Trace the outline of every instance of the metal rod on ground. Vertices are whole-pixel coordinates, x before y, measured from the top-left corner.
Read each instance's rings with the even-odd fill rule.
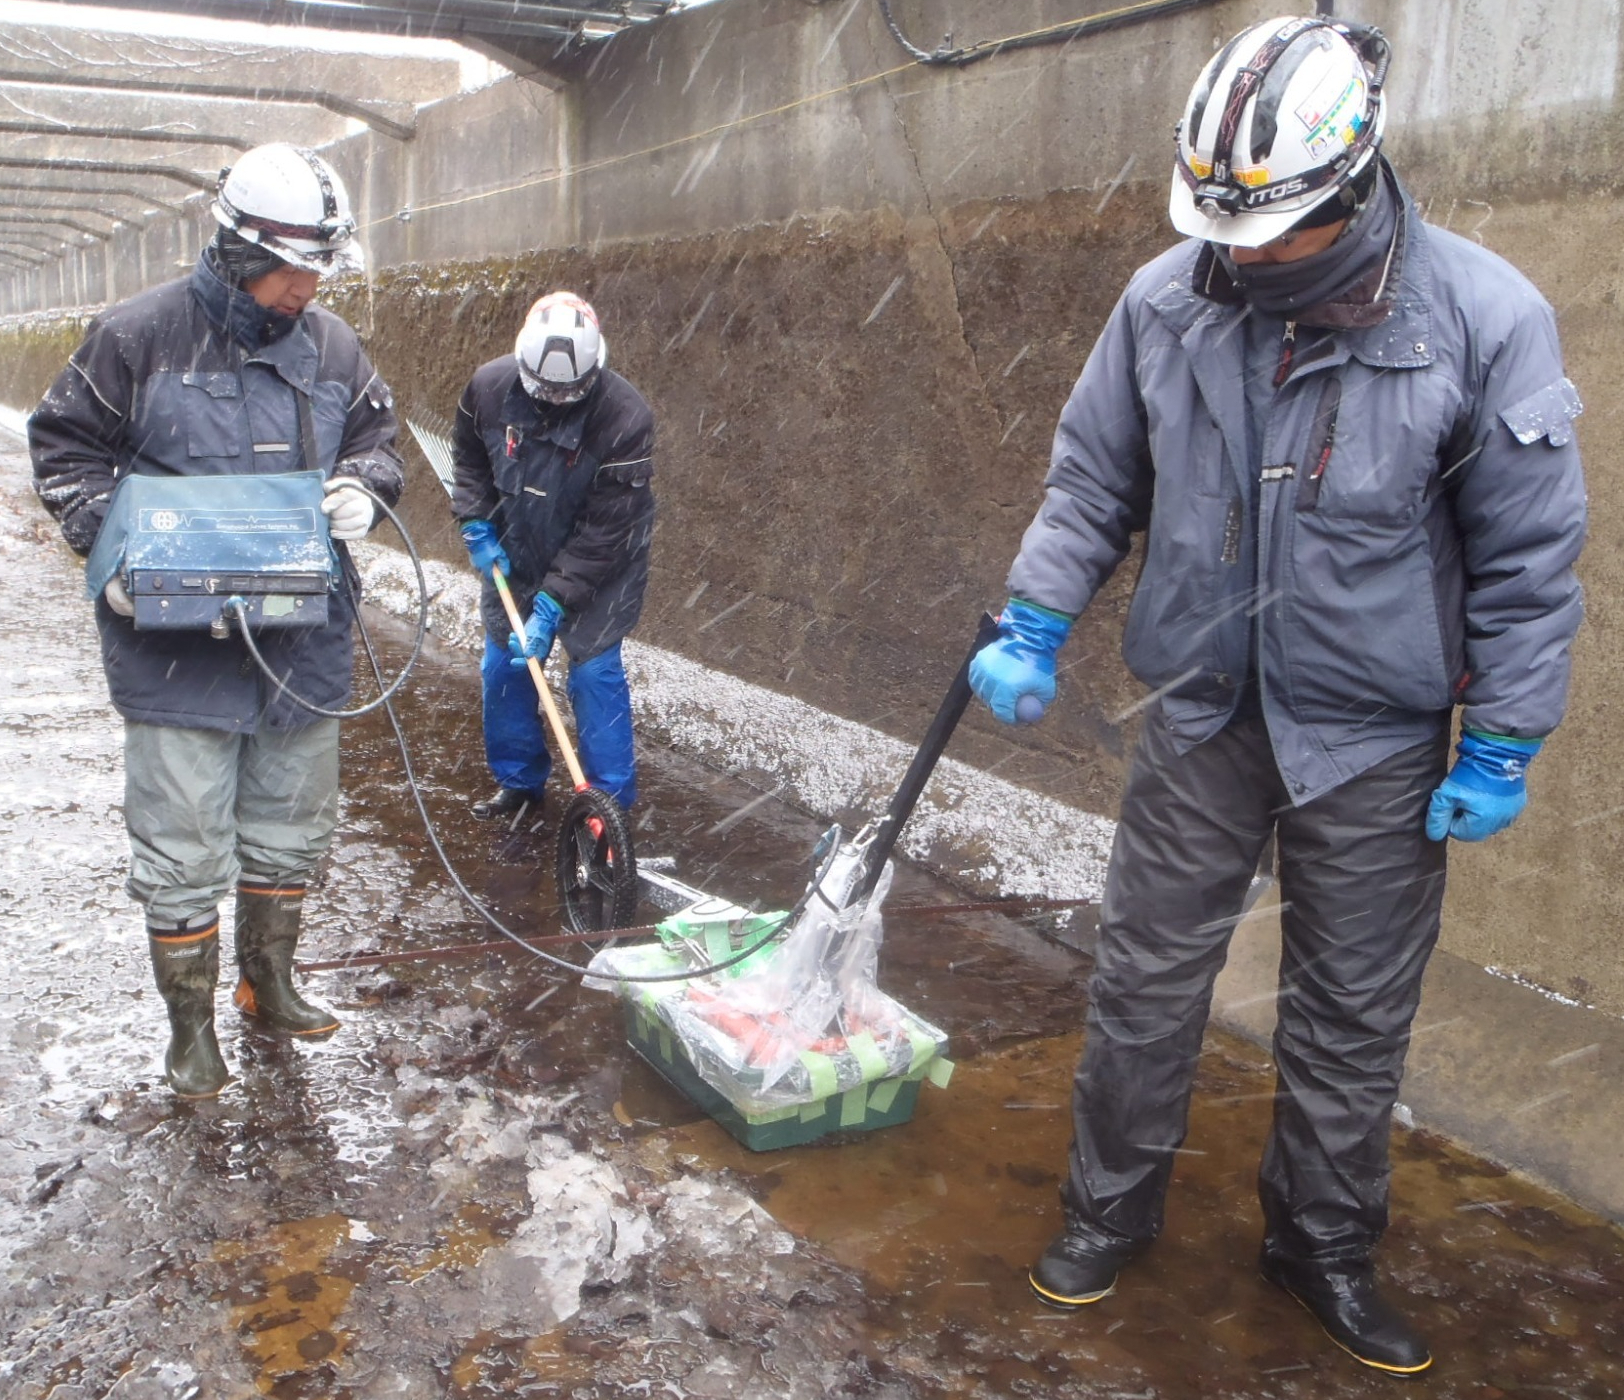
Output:
[[[302,973],[474,956],[489,952],[523,951],[521,946],[509,940],[494,941],[388,954],[375,954],[295,965],[295,970]],[[1013,899],[938,905],[901,905],[888,909],[888,917],[918,917],[980,912],[992,912],[1012,915],[1027,912],[1056,912],[1097,904],[1094,898],[1047,899],[1043,898]],[[659,936],[658,925],[645,925],[603,931],[603,941],[619,941]],[[526,940],[536,946],[596,941],[590,935],[571,934],[539,936]]]

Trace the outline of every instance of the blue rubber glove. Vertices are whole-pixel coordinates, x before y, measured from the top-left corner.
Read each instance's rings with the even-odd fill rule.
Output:
[[[1065,614],[1017,599],[1010,599],[999,618],[1000,636],[975,654],[968,674],[972,690],[987,704],[998,719],[1006,723],[1035,722],[1055,696],[1055,656],[1069,634],[1074,619]]]
[[[558,628],[564,617],[563,608],[549,595],[543,592],[537,594],[532,605],[532,611],[522,636],[511,632],[508,644],[511,666],[517,669],[526,669],[529,657],[544,661],[551,649]]]
[[[461,534],[475,568],[490,579],[493,565],[500,567],[505,577],[511,572],[510,562],[498,539],[493,523],[485,520],[467,521],[461,528]]]
[[[1449,836],[1465,841],[1482,841],[1510,826],[1526,805],[1525,771],[1544,740],[1505,737],[1465,730],[1457,746],[1459,756],[1448,775],[1431,796],[1426,823],[1426,836],[1438,842]]]

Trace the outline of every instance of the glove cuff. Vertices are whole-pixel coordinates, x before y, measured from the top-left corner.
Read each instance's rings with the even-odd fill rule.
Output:
[[[1470,728],[1463,728],[1461,743],[1463,747],[1468,738],[1480,745],[1495,745],[1516,750],[1530,758],[1539,751],[1544,742],[1544,737],[1527,738],[1498,735]]]
[[[1011,597],[999,618],[1000,628],[1008,635],[1052,654],[1058,651],[1068,637],[1074,621],[1073,616],[1018,598]]]

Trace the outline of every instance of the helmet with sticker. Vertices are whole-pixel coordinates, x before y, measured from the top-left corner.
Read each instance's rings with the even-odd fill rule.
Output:
[[[1316,17],[1282,17],[1251,26],[1226,44],[1205,67],[1192,89],[1178,128],[1169,213],[1175,228],[1187,235],[1237,247],[1258,247],[1306,221],[1324,222],[1327,212],[1344,217],[1369,187],[1385,124],[1384,84],[1390,53],[1380,30]]]

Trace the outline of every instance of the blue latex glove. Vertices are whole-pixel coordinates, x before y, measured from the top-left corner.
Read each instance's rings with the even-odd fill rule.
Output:
[[[564,617],[563,608],[545,592],[536,595],[523,635],[511,633],[508,644],[511,666],[517,669],[526,669],[529,657],[544,661],[551,649],[558,628]]]
[[[1431,796],[1426,823],[1426,836],[1438,842],[1449,836],[1465,841],[1481,841],[1509,827],[1526,805],[1525,771],[1544,740],[1512,738],[1465,730],[1457,746],[1459,756],[1448,775]]]
[[[461,533],[474,567],[487,577],[491,577],[492,565],[498,566],[506,577],[511,571],[510,562],[498,539],[493,523],[485,520],[467,521],[461,528]]]
[[[1010,599],[999,618],[1000,636],[975,654],[968,674],[972,690],[989,706],[996,717],[1006,723],[1035,722],[1055,696],[1055,656],[1069,634],[1074,619],[1065,614],[1017,599]]]

